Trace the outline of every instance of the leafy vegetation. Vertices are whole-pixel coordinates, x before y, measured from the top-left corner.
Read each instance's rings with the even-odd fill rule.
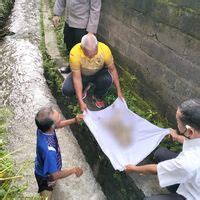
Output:
[[[65,17],[63,16],[59,19],[61,19],[60,22],[60,23],[57,28],[55,28],[57,40],[57,44],[61,54],[65,59],[66,57],[66,45],[64,44],[63,33],[64,25],[65,21]],[[50,7],[53,12],[53,8],[55,1],[55,0],[49,0]]]
[[[25,189],[26,189],[27,185],[18,185],[14,182],[18,179],[19,179],[23,178],[22,174],[25,169],[25,168],[29,166],[29,162],[23,163],[21,167],[18,171],[16,171],[13,159],[12,158],[12,154],[20,150],[18,149],[13,152],[8,152],[6,149],[7,142],[6,137],[8,133],[7,130],[8,123],[9,119],[12,115],[12,114],[9,109],[8,109],[4,107],[0,107],[0,199],[13,199],[20,196]]]
[[[8,16],[9,16],[9,14],[13,6],[14,2],[14,0],[1,0],[0,3],[0,27],[1,29],[4,25]]]

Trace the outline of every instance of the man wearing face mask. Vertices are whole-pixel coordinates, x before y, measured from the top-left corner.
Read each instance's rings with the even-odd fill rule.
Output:
[[[159,148],[155,153],[155,158],[160,163],[140,166],[129,165],[125,166],[125,172],[131,172],[148,173],[157,174],[158,176],[159,183],[161,187],[167,187],[172,194],[154,196],[145,198],[145,200],[185,200],[183,199],[192,200],[200,200],[200,99],[194,99],[183,102],[178,108],[176,113],[176,117],[179,131],[180,134],[177,134],[175,130],[171,130],[170,134],[174,141],[179,141],[177,142],[183,143],[183,148],[181,153],[179,154],[172,152],[165,148]]]

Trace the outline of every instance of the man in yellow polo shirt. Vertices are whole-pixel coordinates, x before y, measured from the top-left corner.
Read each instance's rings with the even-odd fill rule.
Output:
[[[112,54],[108,46],[102,43],[97,41],[96,37],[90,33],[82,37],[81,43],[75,45],[70,52],[70,67],[72,72],[68,75],[63,85],[62,91],[64,95],[69,96],[76,94],[81,110],[83,111],[87,109],[87,105],[83,101],[87,93],[88,86],[91,82],[95,87],[94,94],[92,97],[95,102],[95,105],[99,108],[104,108],[105,104],[102,99],[103,95],[107,92],[113,81],[116,87],[118,96],[123,100],[123,96],[120,87],[117,71],[115,67]]]

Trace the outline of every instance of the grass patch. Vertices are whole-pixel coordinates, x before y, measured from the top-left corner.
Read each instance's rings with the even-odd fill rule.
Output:
[[[12,154],[16,152],[8,152],[6,149],[7,142],[6,137],[8,133],[7,131],[8,122],[12,114],[9,109],[8,109],[4,107],[0,107],[0,199],[13,199],[21,196],[22,192],[26,189],[27,185],[24,185],[20,186],[16,184],[15,185],[15,180],[22,178],[23,178],[22,173],[25,165],[23,165],[19,171],[16,171],[14,166],[14,162],[12,158]]]
[[[60,23],[56,29],[55,27],[56,36],[57,40],[57,44],[60,52],[62,56],[62,57],[66,58],[66,55],[69,54],[65,52],[67,52],[66,46],[64,42],[64,37],[63,32],[65,21],[65,17],[63,16],[61,16],[60,21]],[[52,17],[53,15],[53,9],[55,1],[56,0],[49,0],[49,4],[52,11]]]
[[[188,4],[185,3],[181,0],[175,0],[177,1],[171,0],[155,0],[156,3],[167,6],[174,8],[179,10],[180,13],[185,12],[196,15],[200,15],[199,14],[198,6],[195,10],[194,7],[192,5],[192,3],[188,3]]]
[[[4,28],[2,27],[4,26],[9,15],[14,3],[14,0],[0,0],[0,28]]]

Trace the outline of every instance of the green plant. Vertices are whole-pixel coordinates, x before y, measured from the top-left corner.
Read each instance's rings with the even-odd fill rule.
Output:
[[[6,21],[6,19],[7,19],[12,8],[14,3],[14,0],[4,0],[0,2],[0,28],[1,28],[5,25]]]
[[[12,115],[12,113],[9,109],[4,107],[0,107],[0,199],[4,199],[2,200],[14,198],[21,195],[21,193],[27,188],[26,184],[22,185],[19,185],[15,184],[15,180],[22,178],[23,178],[22,174],[24,167],[26,164],[23,163],[20,171],[16,172],[13,159],[12,158],[12,154],[13,154],[18,151],[20,151],[20,149],[18,149],[12,152],[8,152],[6,149],[7,142],[6,139],[7,133],[8,135],[7,128],[9,120]]]

